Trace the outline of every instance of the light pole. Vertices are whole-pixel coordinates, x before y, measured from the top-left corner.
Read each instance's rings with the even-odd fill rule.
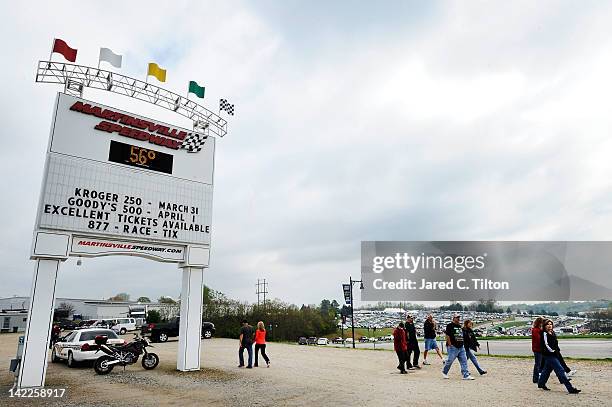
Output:
[[[350,291],[351,313],[351,318],[352,340],[352,346],[354,349],[356,348],[355,343],[355,337],[354,316],[354,310],[353,289],[353,284],[356,283],[360,283],[360,289],[364,289],[363,282],[360,280],[353,280],[351,276],[349,279],[350,285]]]

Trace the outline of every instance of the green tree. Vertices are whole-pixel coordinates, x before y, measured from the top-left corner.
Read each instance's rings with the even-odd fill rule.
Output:
[[[167,304],[177,304],[177,301],[176,301],[170,297],[166,296],[162,296],[158,298],[158,302],[160,303]]]
[[[149,297],[144,296],[137,298],[137,302],[144,303],[151,303],[151,301]]]
[[[161,321],[161,316],[159,311],[155,310],[149,310],[147,314],[147,318],[146,319],[147,323],[156,323]]]
[[[129,301],[130,295],[127,293],[121,292],[123,293],[119,293],[114,296],[109,298],[108,300],[110,301],[114,301],[123,302]]]

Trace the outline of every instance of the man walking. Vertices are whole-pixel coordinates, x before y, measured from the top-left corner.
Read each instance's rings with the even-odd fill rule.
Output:
[[[443,357],[437,344],[436,339],[437,334],[436,331],[437,327],[432,314],[428,314],[426,319],[424,323],[424,331],[425,345],[424,354],[423,365],[428,365],[430,364],[427,360],[428,351],[436,349],[435,350],[442,361],[442,364],[446,362]]]
[[[442,372],[445,379],[449,378],[448,373],[453,362],[457,357],[459,360],[463,380],[475,380],[470,374],[468,370],[467,361],[463,340],[463,332],[460,323],[460,316],[456,314],[452,317],[452,322],[447,325],[445,330],[448,353],[448,358],[445,364]]]
[[[408,340],[407,363],[409,370],[417,369],[421,369],[418,363],[420,353],[414,320],[412,316],[408,314],[405,326],[406,331]],[[410,362],[411,354],[413,354],[412,365]]]
[[[242,327],[240,331],[239,342],[239,367],[244,367],[244,351],[246,348],[248,355],[248,363],[247,368],[252,368],[253,351],[252,348],[253,338],[254,332],[252,327],[248,324],[247,320],[242,320]]]

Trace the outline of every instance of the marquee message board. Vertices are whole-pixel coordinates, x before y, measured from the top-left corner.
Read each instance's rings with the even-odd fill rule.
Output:
[[[42,190],[35,228],[42,231],[62,231],[83,236],[111,237],[136,242],[210,246],[215,139],[165,123],[72,96],[60,93],[56,102]]]

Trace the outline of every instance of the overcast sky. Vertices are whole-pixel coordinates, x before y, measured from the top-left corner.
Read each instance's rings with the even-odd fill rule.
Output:
[[[183,94],[190,79],[206,86],[205,104],[215,111],[220,96],[236,104],[236,116],[230,118],[228,135],[217,142],[211,266],[205,276],[206,284],[239,300],[256,301],[255,280],[266,277],[271,296],[296,304],[320,302],[322,298],[342,299],[341,283],[359,277],[361,240],[611,240],[612,220],[612,113],[612,4],[604,1],[336,2],[260,1],[246,2],[55,2],[2,2],[2,82],[1,217],[3,238],[0,296],[29,295],[34,265],[29,255],[55,93],[63,88],[34,82],[37,60],[48,58],[52,40],[57,36],[78,50],[77,64],[96,66],[100,46],[125,56],[121,73],[143,79],[148,61],[168,69],[166,88]],[[56,295],[84,298],[106,298],[118,292],[154,298],[180,294],[180,272],[176,266],[132,258],[85,259],[79,268],[73,258],[61,267]],[[180,116],[101,91],[86,89],[84,97],[188,127]]]

